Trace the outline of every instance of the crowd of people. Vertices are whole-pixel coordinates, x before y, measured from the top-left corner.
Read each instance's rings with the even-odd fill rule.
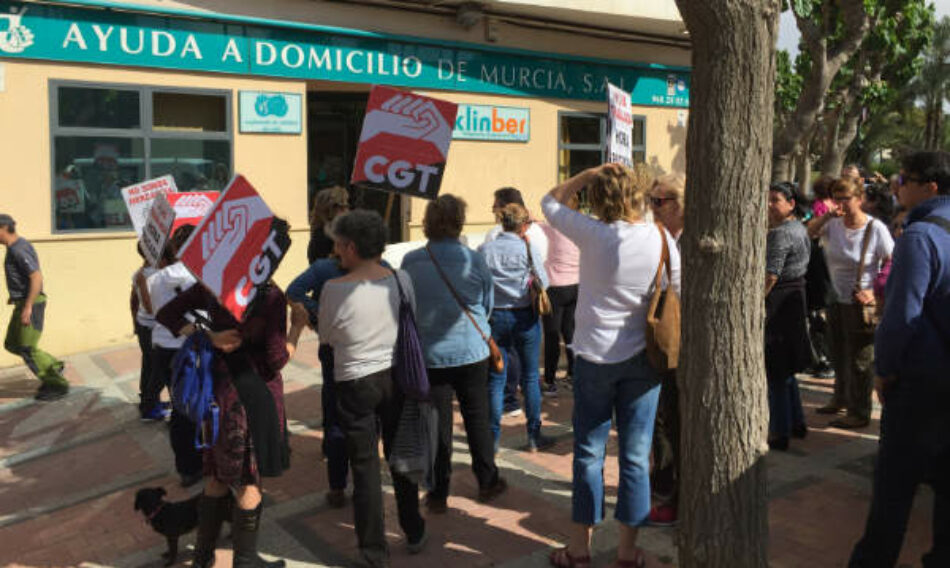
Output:
[[[550,553],[550,564],[562,568],[590,566],[593,528],[606,518],[604,467],[610,428],[616,428],[619,475],[615,514],[619,528],[615,567],[645,566],[645,554],[637,545],[638,528],[649,523],[668,527],[678,521],[680,417],[677,374],[648,358],[650,305],[655,292],[680,293],[680,238],[690,230],[684,224],[685,177],[675,174],[651,178],[614,163],[584,170],[553,188],[539,203],[544,220],[532,218],[517,188],[497,190],[492,210],[499,225],[476,250],[465,244],[466,202],[447,193],[427,203],[423,223],[426,245],[407,254],[397,271],[382,259],[388,231],[376,212],[350,209],[346,189],[330,187],[315,195],[307,269],[283,291],[271,281],[261,286],[245,317],[239,322],[175,258],[195,227],[176,229],[157,267],[146,262],[133,276],[132,312],[143,355],[140,414],[144,421],[171,420],[171,443],[183,487],[203,481],[194,567],[211,567],[222,523],[231,514],[235,566],[281,566],[283,561],[266,562],[257,552],[263,478],[279,476],[290,465],[281,369],[294,354],[304,328],[317,331],[322,374],[323,446],[328,472],[327,505],[344,508],[350,479],[355,530],[362,559],[370,566],[388,566],[379,444],[389,462],[410,398],[394,377],[408,309],[412,311],[428,382],[428,400],[437,414],[431,476],[421,479],[391,466],[398,517],[410,554],[422,553],[428,540],[427,520],[447,511],[453,450],[453,398],[458,400],[480,501],[489,504],[509,487],[496,462],[506,400],[520,389],[526,426],[523,451],[542,452],[557,441],[542,432],[542,398],[557,395],[562,344],[568,364],[561,386],[573,389],[573,471],[571,520],[567,545]],[[847,168],[840,177],[817,179],[811,201],[789,182],[768,187],[768,232],[765,276],[765,363],[769,403],[769,447],[781,451],[808,433],[796,373],[834,373],[831,402],[817,409],[837,428],[863,428],[870,423],[874,388],[884,403],[880,454],[866,533],[854,551],[851,566],[893,566],[899,553],[915,487],[929,481],[936,489],[934,546],[924,566],[950,566],[946,484],[950,477],[946,370],[950,364],[950,154],[926,152],[909,155],[891,193]],[[65,392],[61,362],[39,350],[24,329],[42,327],[42,282],[35,253],[16,233],[12,218],[0,214],[0,243],[7,245],[7,281],[16,310],[5,347],[23,357],[43,382],[38,399]],[[171,361],[190,335],[204,333],[214,347],[214,398],[219,412],[217,441],[199,453],[194,441],[206,439],[206,429],[160,401],[161,390],[174,382]],[[428,492],[420,502],[420,481]]]

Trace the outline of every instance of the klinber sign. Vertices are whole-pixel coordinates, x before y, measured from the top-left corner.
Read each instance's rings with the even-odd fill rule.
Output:
[[[385,191],[402,193],[427,199],[435,199],[440,187],[457,112],[457,104],[421,96],[391,88],[375,86],[370,95],[353,172],[351,183]]]
[[[460,104],[458,110],[452,139],[493,141],[506,142],[527,142],[530,138],[530,112],[529,108]]]
[[[179,253],[179,258],[219,300],[238,321],[242,321],[248,306],[257,293],[257,287],[267,282],[275,271],[289,246],[289,239],[272,228],[273,216],[267,205],[246,179],[239,175],[233,179]]]

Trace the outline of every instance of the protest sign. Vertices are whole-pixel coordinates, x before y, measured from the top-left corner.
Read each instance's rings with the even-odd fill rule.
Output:
[[[205,191],[203,192],[181,192],[167,195],[166,197],[174,209],[176,215],[174,224],[172,228],[172,232],[185,224],[198,225],[206,215],[211,208],[218,197],[220,192],[214,191]]]
[[[159,263],[175,218],[174,210],[165,198],[164,194],[160,193],[151,200],[151,204],[147,211],[146,219],[140,239],[145,257],[153,266]]]
[[[83,181],[75,167],[70,165],[62,173],[58,175],[55,181],[55,195],[57,214],[80,214],[85,212],[85,201],[86,193]]]
[[[257,286],[266,283],[276,270],[290,244],[289,238],[272,227],[273,216],[269,208],[250,183],[243,176],[237,175],[230,183],[179,252],[179,258],[194,275],[217,297],[219,301],[238,321],[242,321],[248,306],[257,293]]]
[[[623,164],[628,167],[632,167],[632,130],[633,124],[631,102],[631,95],[616,86],[608,84],[608,107],[609,111],[608,122],[607,153],[607,162]]]
[[[121,188],[121,193],[134,229],[141,238],[147,219],[148,211],[154,198],[161,194],[168,194],[177,192],[176,184],[172,175],[167,175],[152,179]]]
[[[457,112],[457,104],[409,93],[388,87],[375,86],[370,95],[352,176],[352,183],[384,191],[401,193],[432,200],[437,196],[445,168],[448,151]]]

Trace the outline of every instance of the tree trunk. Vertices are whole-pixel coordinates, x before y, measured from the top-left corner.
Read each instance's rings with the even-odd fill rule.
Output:
[[[804,148],[799,157],[798,170],[798,174],[797,179],[801,193],[806,196],[811,195],[811,157],[810,148]]]
[[[773,103],[778,0],[676,0],[692,41],[691,109],[687,149],[687,193],[683,250],[683,345],[679,373],[682,421],[682,481],[680,502],[679,567],[766,568],[768,531],[765,454],[768,415],[763,347],[766,199],[772,152]]]
[[[839,176],[842,169],[847,152],[857,135],[861,120],[861,108],[853,108],[842,118],[837,112],[833,118],[838,124],[830,131],[834,133],[828,136],[822,157],[822,171],[823,175]]]

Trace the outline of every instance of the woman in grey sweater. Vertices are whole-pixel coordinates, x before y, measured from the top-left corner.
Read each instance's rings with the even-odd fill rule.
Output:
[[[767,238],[766,277],[765,281],[766,301],[765,353],[770,413],[769,444],[772,449],[785,451],[788,447],[790,436],[804,438],[807,433],[798,386],[795,374],[808,366],[811,358],[806,327],[805,276],[808,265],[811,245],[807,230],[798,217],[806,207],[795,186],[789,183],[778,183],[769,188],[768,206],[769,232]]]

